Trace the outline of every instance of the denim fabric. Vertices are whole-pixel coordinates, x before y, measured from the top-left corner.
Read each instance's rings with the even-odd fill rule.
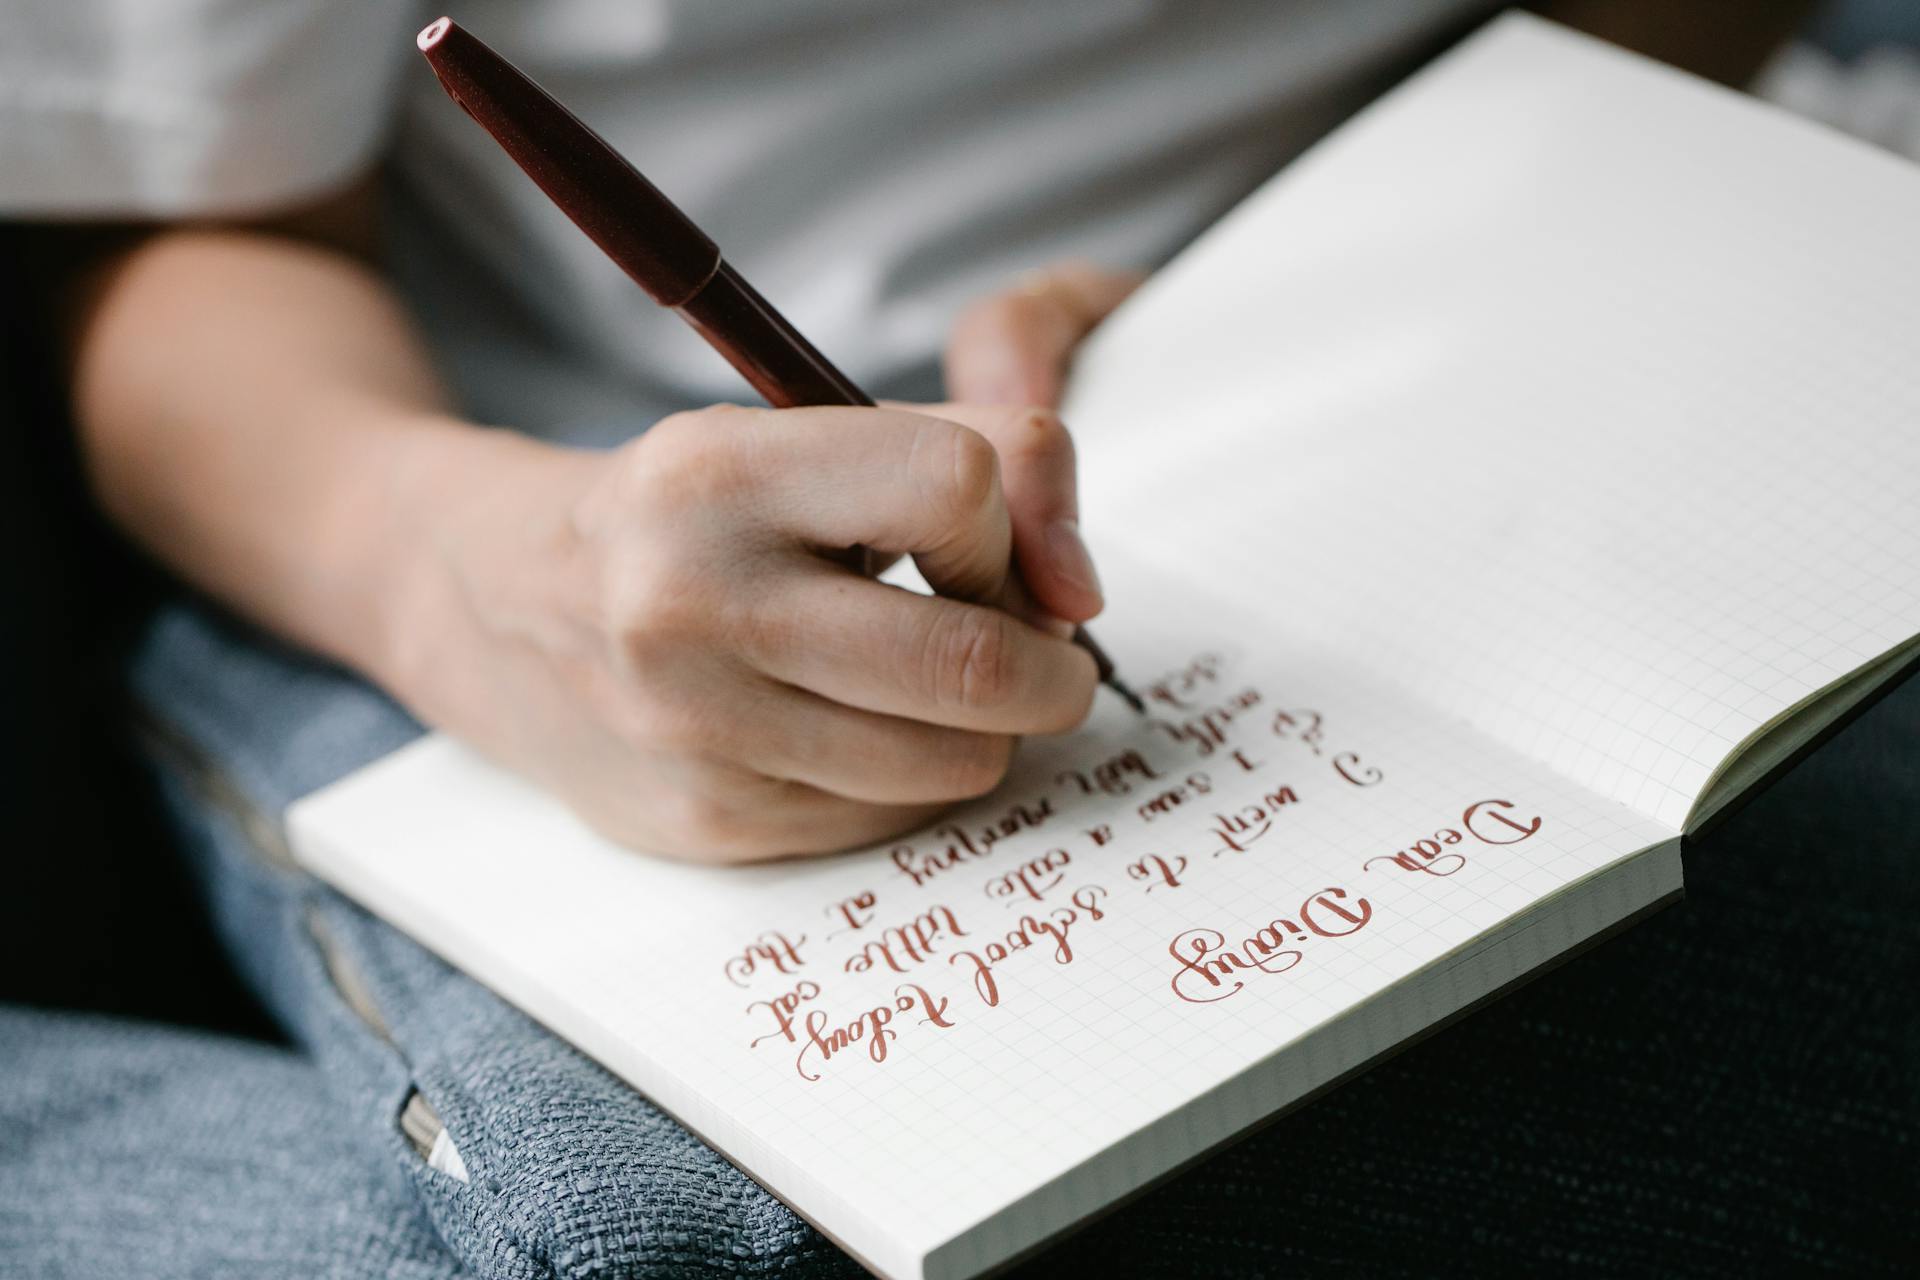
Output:
[[[1689,899],[1200,1166],[1029,1264],[1031,1277],[1088,1271],[1204,1277],[1346,1272],[1372,1275],[1679,1272],[1728,1278],[1779,1269],[1897,1275],[1920,1251],[1920,1008],[1913,979],[1920,971],[1920,681],[1898,692],[1688,856]],[[853,1265],[745,1177],[630,1090],[469,980],[277,859],[275,816],[284,803],[418,732],[396,707],[347,678],[201,612],[173,611],[154,630],[137,674],[145,705],[187,745],[167,784],[223,931],[246,975],[317,1062],[339,1125],[406,1172],[419,1205],[457,1262],[486,1277],[854,1274]],[[416,1088],[445,1121],[472,1178],[464,1183],[430,1168],[398,1138],[396,1116]]]
[[[272,1275],[343,1279],[452,1280],[464,1274],[433,1232],[393,1142],[366,1125],[341,1123],[335,1099],[314,1064],[286,1050],[132,1022],[0,1007],[0,1275],[38,1280],[87,1280],[132,1276],[164,1280],[255,1280]]]
[[[246,979],[320,1065],[347,1122],[386,1146],[400,1143],[398,1117],[408,1094],[418,1089],[444,1123],[471,1178],[463,1183],[411,1158],[414,1191],[452,1255],[488,1277],[663,1276],[714,1271],[799,1277],[857,1274],[859,1270],[777,1201],[636,1093],[474,982],[291,866],[278,837],[278,817],[288,802],[405,742],[421,729],[389,700],[339,670],[299,655],[213,613],[182,606],[157,620],[135,669],[136,692],[162,730],[163,786],[212,904],[214,917]]]

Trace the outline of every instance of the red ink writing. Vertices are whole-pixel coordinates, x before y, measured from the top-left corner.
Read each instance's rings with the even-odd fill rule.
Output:
[[[1354,934],[1373,918],[1372,905],[1364,898],[1349,899],[1346,890],[1331,886],[1307,897],[1293,917],[1276,917],[1248,933],[1238,945],[1228,946],[1225,933],[1213,928],[1188,929],[1175,936],[1166,950],[1178,964],[1169,984],[1176,997],[1190,1003],[1213,1003],[1240,992],[1252,976],[1286,973],[1302,961],[1301,945],[1310,937],[1337,938]]]
[[[1347,751],[1334,757],[1332,763],[1335,770],[1342,778],[1356,786],[1370,786],[1382,781],[1383,774],[1377,767],[1363,764],[1358,753]]]
[[[1321,754],[1323,732],[1321,712],[1305,709],[1277,712],[1271,725],[1274,734],[1277,738],[1298,740],[1317,756]]]
[[[1221,842],[1221,847],[1213,851],[1216,857],[1228,852],[1244,852],[1253,843],[1270,832],[1273,818],[1281,807],[1298,802],[1298,797],[1290,786],[1284,786],[1231,813],[1215,813],[1212,832]]]
[[[1451,828],[1442,828],[1429,837],[1417,839],[1393,854],[1375,856],[1364,861],[1363,870],[1370,871],[1376,863],[1385,863],[1403,870],[1441,877],[1451,876],[1467,864],[1467,859],[1458,852],[1446,852],[1444,847],[1460,843],[1463,838],[1460,832]]]
[[[1086,885],[1075,890],[1071,896],[1072,906],[1059,906],[1043,918],[1027,914],[1000,939],[990,941],[978,950],[962,950],[949,956],[949,963],[972,965],[975,988],[985,1005],[994,1006],[999,1003],[999,990],[994,968],[1018,953],[1049,944],[1055,964],[1065,965],[1072,961],[1074,954],[1069,935],[1074,925],[1081,920],[1100,921],[1106,914],[1097,906],[1107,891],[1098,885]]]
[[[933,852],[922,852],[907,844],[895,846],[889,854],[897,869],[919,887],[937,875],[970,861],[985,857],[998,841],[1041,826],[1055,814],[1051,798],[1043,798],[1031,805],[1012,805],[1002,816],[990,823],[965,829],[951,823],[937,828],[933,834],[946,842],[944,848]]]
[[[1071,782],[1077,785],[1082,794],[1126,795],[1136,781],[1158,780],[1159,776],[1137,749],[1128,749],[1094,767],[1090,774],[1075,770],[1065,770],[1055,776],[1056,786]]]
[[[1507,815],[1517,806],[1502,798],[1477,801],[1463,812],[1462,822],[1469,832],[1484,843],[1500,845],[1513,844],[1529,838],[1542,828],[1542,819],[1536,816],[1523,823]]]
[[[847,959],[842,967],[846,973],[862,973],[882,964],[897,973],[903,973],[933,955],[942,939],[966,936],[967,931],[959,925],[950,907],[936,906],[904,923],[887,928]]]
[[[827,936],[834,937],[841,933],[861,929],[872,920],[877,898],[871,890],[863,891],[824,908],[825,913],[831,918],[836,917],[844,922],[844,927],[835,930]]]
[[[1180,964],[1170,984],[1177,997],[1191,1003],[1209,1003],[1224,999],[1244,988],[1245,980],[1234,975],[1251,971],[1270,974],[1284,973],[1300,961],[1303,952],[1284,945],[1290,940],[1283,931],[1284,926],[1299,935],[1299,926],[1291,921],[1276,920],[1254,931],[1238,948],[1227,948],[1224,934],[1212,929],[1193,929],[1176,936],[1167,949]]]
[[[760,968],[769,967],[782,974],[792,974],[804,963],[800,955],[800,947],[807,941],[804,934],[792,940],[780,931],[771,930],[762,934],[739,953],[725,962],[724,973],[734,985],[744,987]]]
[[[1143,690],[1146,700],[1163,704],[1179,710],[1189,709],[1197,703],[1187,701],[1187,697],[1202,686],[1217,682],[1221,658],[1212,654],[1202,654],[1181,670],[1152,682]]]
[[[1332,887],[1321,891],[1308,899],[1300,908],[1301,922],[1314,934],[1329,938],[1346,936],[1356,932],[1370,921],[1373,910],[1365,898],[1355,899],[1353,910],[1341,905],[1348,895],[1343,888]]]
[[[1157,887],[1177,888],[1181,883],[1180,876],[1184,875],[1189,862],[1184,855],[1174,855],[1171,862],[1161,854],[1150,854],[1128,865],[1127,874],[1131,880],[1147,882],[1145,892],[1150,893]]]
[[[809,1071],[809,1056],[814,1056],[823,1064],[857,1044],[865,1042],[870,1057],[876,1063],[885,1062],[890,1045],[900,1034],[891,1025],[896,1015],[911,1013],[918,1006],[922,1014],[919,1022],[942,1028],[952,1027],[946,1016],[948,998],[933,996],[917,983],[904,983],[895,988],[894,999],[859,1014],[841,1026],[833,1027],[827,1012],[817,1009],[808,1014],[804,1024],[806,1036],[795,1059],[796,1072],[805,1080],[812,1082],[821,1078],[818,1071]]]
[[[1137,807],[1136,812],[1143,821],[1149,822],[1189,802],[1199,796],[1210,794],[1212,790],[1211,778],[1205,772],[1197,772],[1187,776],[1184,782],[1160,793]]]
[[[750,1015],[757,1009],[767,1009],[776,1022],[775,1029],[755,1038],[750,1044],[750,1048],[756,1047],[764,1040],[779,1036],[792,1043],[795,1039],[794,1017],[800,1005],[817,997],[821,991],[818,984],[809,980],[801,980],[792,990],[768,999],[751,1002],[745,1009]]]
[[[1032,901],[1042,901],[1045,894],[1060,883],[1064,874],[1063,869],[1071,863],[1071,855],[1066,849],[1055,848],[1009,872],[986,882],[984,892],[990,897],[1000,898],[1009,904],[1021,895]]]
[[[1248,688],[1219,704],[1204,710],[1198,715],[1177,723],[1156,719],[1148,721],[1153,727],[1165,733],[1173,742],[1193,745],[1201,758],[1207,757],[1224,744],[1226,727],[1239,715],[1262,702],[1259,690]]]

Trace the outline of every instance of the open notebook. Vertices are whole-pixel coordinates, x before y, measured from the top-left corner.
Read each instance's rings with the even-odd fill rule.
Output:
[[[704,870],[623,852],[593,838],[554,803],[442,737],[429,737],[301,802],[289,818],[296,852],[310,867],[478,977],[644,1091],[875,1270],[894,1277],[968,1277],[1030,1248],[1680,891],[1679,843],[1904,669],[1920,649],[1920,251],[1920,171],[1747,101],[1529,18],[1498,20],[1318,147],[1193,246],[1100,332],[1077,369],[1069,415],[1082,445],[1085,515],[1112,602],[1099,631],[1152,706],[1145,721],[1105,696],[1083,732],[1027,744],[1002,791],[890,846],[829,859],[743,870]]]

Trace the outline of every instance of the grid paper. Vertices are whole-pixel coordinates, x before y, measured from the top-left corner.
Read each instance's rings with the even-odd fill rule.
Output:
[[[1920,633],[1920,377],[1913,336],[1920,333],[1920,173],[1903,161],[1533,19],[1513,15],[1373,109],[1230,216],[1103,329],[1082,359],[1069,416],[1080,440],[1086,525],[1096,544],[1172,563],[1175,552],[1204,545],[1207,572],[1264,589],[1272,625],[1400,681],[1426,701],[1669,825],[1681,827],[1715,767],[1770,717]]]

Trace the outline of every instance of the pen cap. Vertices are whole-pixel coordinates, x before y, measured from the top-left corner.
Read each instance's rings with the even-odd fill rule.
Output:
[[[515,67],[445,16],[423,29],[416,41],[446,92],[481,125],[564,213],[661,305],[677,307],[698,293],[720,266],[720,248],[610,145]]]

